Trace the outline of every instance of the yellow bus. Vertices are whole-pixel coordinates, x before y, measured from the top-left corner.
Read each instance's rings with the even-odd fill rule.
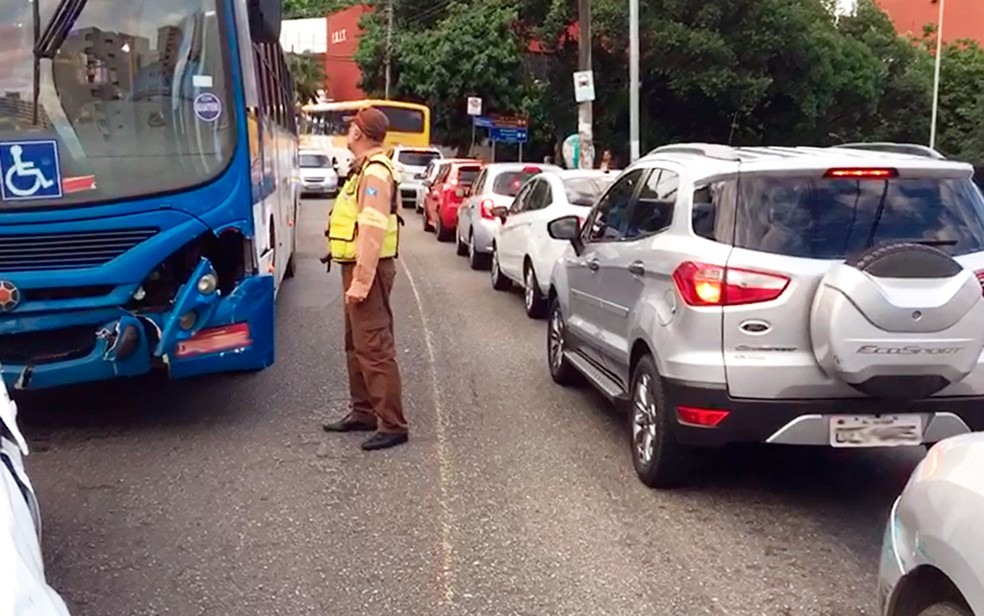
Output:
[[[302,133],[313,137],[320,136],[330,136],[334,147],[345,148],[345,135],[349,122],[359,110],[368,106],[375,107],[387,115],[390,124],[385,146],[391,148],[396,146],[419,147],[430,147],[430,108],[424,105],[407,102],[389,100],[363,99],[365,100],[308,104],[302,107],[304,117]]]

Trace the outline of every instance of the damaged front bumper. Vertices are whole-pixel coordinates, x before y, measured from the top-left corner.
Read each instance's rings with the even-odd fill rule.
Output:
[[[167,311],[134,312],[121,308],[54,312],[0,322],[0,370],[7,387],[17,390],[34,390],[145,374],[157,368],[165,369],[173,379],[220,372],[263,369],[274,361],[274,280],[270,275],[247,277],[226,296],[218,288],[218,278],[209,260],[202,258],[189,280],[179,290]]]

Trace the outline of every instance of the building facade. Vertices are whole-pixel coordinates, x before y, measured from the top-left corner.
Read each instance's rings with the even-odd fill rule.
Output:
[[[963,39],[970,39],[984,43],[984,0],[945,0],[945,9],[943,27],[943,40],[950,43]],[[889,15],[899,33],[921,36],[927,25],[936,26],[939,16],[939,0],[876,0],[877,4]]]

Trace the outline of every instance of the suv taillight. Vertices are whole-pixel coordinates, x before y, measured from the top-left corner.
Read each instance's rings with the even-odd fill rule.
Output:
[[[483,199],[480,204],[480,209],[482,218],[490,220],[496,219],[492,212],[492,210],[494,207],[494,202],[490,199]]]
[[[746,269],[725,267],[695,262],[684,262],[673,272],[673,280],[684,301],[690,306],[727,306],[744,305],[770,301],[780,297],[788,286],[790,279],[782,275]]]

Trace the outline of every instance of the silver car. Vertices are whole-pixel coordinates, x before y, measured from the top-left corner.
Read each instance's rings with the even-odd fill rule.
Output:
[[[984,528],[979,521],[984,507],[984,475],[979,470],[984,467],[984,435],[974,434],[952,438],[937,444],[915,470],[904,490],[893,506],[885,530],[878,585],[880,615],[885,616],[967,616],[984,615]]]
[[[524,163],[492,163],[485,166],[477,178],[468,197],[457,213],[457,251],[460,256],[468,256],[470,265],[475,270],[488,268],[491,262],[494,232],[500,221],[491,211],[497,207],[510,207],[526,180],[545,171],[561,171],[556,165]]]
[[[736,148],[707,144],[685,144],[657,149],[623,172],[596,204],[582,226],[572,215],[550,222],[550,236],[572,242],[553,270],[550,293],[549,369],[556,382],[568,383],[581,375],[614,401],[629,403],[634,466],[641,480],[652,488],[685,484],[703,449],[743,441],[845,448],[908,446],[933,443],[957,434],[984,430],[984,302],[979,274],[984,268],[984,199],[971,183],[971,165],[918,155],[839,148]]]
[[[301,187],[302,195],[315,195],[332,197],[337,195],[339,187],[339,177],[332,162],[327,155],[318,150],[300,150],[299,155],[299,160]]]
[[[395,163],[401,175],[401,181],[398,188],[401,200],[401,204],[405,209],[411,206],[416,207],[419,194],[424,185],[425,171],[432,162],[443,158],[442,152],[435,148],[421,148],[398,146],[387,154]]]

